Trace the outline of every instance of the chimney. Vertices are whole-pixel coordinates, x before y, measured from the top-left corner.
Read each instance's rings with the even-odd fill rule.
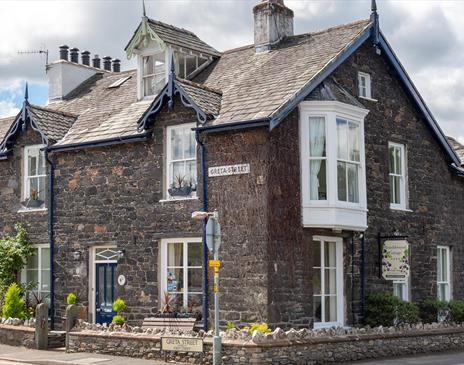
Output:
[[[78,63],[78,57],[79,53],[78,55],[79,49],[77,48],[74,48],[70,49],[70,58],[71,62]]]
[[[103,60],[104,70],[109,71],[111,71],[111,59],[113,59],[109,56],[105,56],[104,58],[103,56]]]
[[[100,68],[101,66],[101,60],[98,55],[94,55],[94,59],[93,57],[92,62],[94,68]]]
[[[113,68],[113,72],[120,72],[120,65],[121,67],[120,62],[122,62],[118,59],[114,59],[112,62]]]
[[[90,66],[90,52],[88,51],[83,51],[81,54],[82,64],[85,65]]]
[[[257,53],[264,52],[271,50],[272,46],[278,44],[283,38],[294,35],[293,26],[293,21],[294,15],[293,11],[285,6],[283,0],[263,0],[253,8],[254,20],[254,37],[255,49]]]
[[[68,51],[69,47],[67,45],[63,45],[59,47],[60,59],[63,60],[68,60]]]

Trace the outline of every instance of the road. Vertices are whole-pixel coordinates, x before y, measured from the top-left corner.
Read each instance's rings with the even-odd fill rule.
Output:
[[[364,361],[341,364],[339,365],[408,365],[464,365],[464,352],[456,352],[452,353],[444,353],[436,354],[420,355],[412,357],[396,358],[393,359],[375,360]]]

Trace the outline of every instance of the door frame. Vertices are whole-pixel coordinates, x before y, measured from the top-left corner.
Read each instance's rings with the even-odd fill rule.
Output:
[[[96,253],[97,249],[105,248],[108,249],[117,249],[117,245],[101,245],[97,246],[93,246],[89,248],[89,301],[89,319],[90,323],[96,323],[96,263],[116,263],[117,265],[117,260],[96,260]]]
[[[345,301],[344,292],[344,277],[343,275],[344,269],[343,238],[334,236],[313,236],[312,242],[334,242],[336,245],[336,281],[337,289],[336,287],[337,302],[336,306],[337,314],[337,322],[314,322],[313,328],[315,329],[333,327],[343,327],[345,324],[344,305]],[[321,250],[321,257],[323,253]]]

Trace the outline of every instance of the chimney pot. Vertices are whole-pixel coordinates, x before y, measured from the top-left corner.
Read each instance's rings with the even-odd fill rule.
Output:
[[[120,66],[121,61],[118,59],[114,59],[112,64],[113,68],[113,72],[120,72],[120,68],[121,64]]]
[[[88,51],[84,51],[80,53],[82,54],[81,55],[82,63],[84,65],[90,66],[90,52]]]
[[[263,0],[253,8],[254,20],[254,38],[255,48],[257,53],[271,50],[272,46],[278,44],[283,38],[294,35],[293,22],[294,14],[292,10],[286,7],[283,0]]]
[[[103,56],[103,62],[104,70],[109,71],[111,71],[111,59],[113,59],[109,56],[105,56],[104,58]]]
[[[59,47],[60,59],[68,61],[68,52],[69,46],[65,45],[62,45]]]
[[[77,48],[73,48],[71,49],[70,50],[70,54],[71,62],[78,63],[79,49]]]
[[[101,60],[98,55],[94,55],[94,59],[93,57],[92,62],[94,68],[100,68],[101,66]]]

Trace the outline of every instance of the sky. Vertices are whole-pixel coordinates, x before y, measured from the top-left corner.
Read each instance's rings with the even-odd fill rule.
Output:
[[[40,105],[47,104],[48,89],[45,68],[46,60],[43,54],[18,54],[19,51],[48,49],[50,62],[58,59],[58,47],[63,44],[103,56],[108,55],[122,60],[122,69],[135,68],[134,60],[127,60],[124,49],[140,21],[142,10],[142,0],[53,0],[46,1],[0,0],[0,117],[13,115],[19,111],[23,99],[25,82],[29,84],[30,102]],[[445,133],[464,141],[464,0],[377,0],[382,30]],[[188,29],[218,50],[224,50],[253,43],[253,25],[252,8],[260,0],[146,0],[147,16]],[[285,4],[295,12],[295,34],[304,33],[322,29],[335,25],[369,17],[370,11],[370,0],[285,0]]]

